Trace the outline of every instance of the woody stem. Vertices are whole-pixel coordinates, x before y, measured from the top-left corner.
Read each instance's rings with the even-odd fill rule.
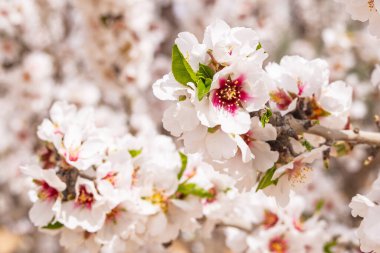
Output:
[[[288,122],[293,129],[299,134],[306,133],[314,134],[322,137],[326,139],[326,141],[334,142],[339,141],[344,141],[355,144],[366,144],[378,147],[380,147],[380,133],[378,132],[364,131],[356,129],[354,130],[343,130],[333,129],[319,125],[313,125],[310,121],[298,120],[292,117],[288,117]]]

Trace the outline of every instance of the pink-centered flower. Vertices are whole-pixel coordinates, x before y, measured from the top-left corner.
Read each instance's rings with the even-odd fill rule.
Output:
[[[267,79],[260,62],[245,62],[241,61],[233,65],[226,67],[214,75],[210,90],[210,94],[208,99],[204,99],[198,103],[194,100],[197,111],[197,115],[202,124],[210,128],[220,125],[222,131],[229,134],[244,134],[250,129],[250,113],[264,108],[266,103],[269,99],[269,94],[266,85]]]
[[[225,78],[219,78],[219,88],[215,90],[215,91],[212,95],[212,102],[215,107],[223,109],[233,114],[235,113],[238,108],[242,106],[242,102],[247,102],[250,97],[248,93],[243,88],[243,83],[245,79],[244,75],[241,75],[237,78],[232,81],[231,77]]]
[[[55,169],[43,169],[39,166],[33,165],[34,166],[23,167],[21,168],[23,173],[33,178],[33,181],[36,187],[35,190],[31,191],[30,194],[31,199],[34,203],[32,207],[29,212],[29,216],[33,224],[40,227],[47,225],[54,217],[57,211],[59,211],[61,203],[60,192],[64,191],[66,187],[66,184],[62,182],[56,174]]]
[[[79,188],[79,194],[75,202],[75,204],[77,207],[91,209],[94,202],[95,202],[94,195],[90,192],[88,192],[85,185],[80,185]]]
[[[268,247],[270,251],[270,252],[277,253],[284,253],[288,252],[288,248],[286,240],[282,237],[275,237],[270,240]]]
[[[38,180],[36,179],[32,181],[39,187],[37,195],[39,199],[49,201],[54,201],[58,198],[59,194],[59,192],[55,188],[50,186],[47,182],[43,180]]]

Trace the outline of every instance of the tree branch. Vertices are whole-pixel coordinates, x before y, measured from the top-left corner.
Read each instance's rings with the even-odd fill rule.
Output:
[[[287,119],[290,126],[299,134],[308,133],[320,136],[324,138],[328,141],[333,141],[331,142],[340,141],[345,141],[356,144],[366,144],[374,146],[380,146],[380,133],[376,132],[363,131],[359,130],[340,130],[328,128],[320,125],[314,125],[310,124],[310,121],[304,120],[298,120],[291,116]]]

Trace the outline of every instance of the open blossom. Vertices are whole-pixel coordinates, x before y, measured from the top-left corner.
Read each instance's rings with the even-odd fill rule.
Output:
[[[106,146],[105,140],[106,136],[102,131],[95,130],[94,117],[94,113],[90,108],[85,108],[77,111],[75,107],[64,102],[56,102],[50,111],[51,120],[45,119],[38,129],[38,136],[43,140],[52,143],[59,154],[63,156],[67,163],[81,170],[85,170],[91,166],[100,162],[104,153]]]
[[[58,148],[58,152],[64,156],[67,163],[81,170],[85,170],[91,166],[100,163],[105,151],[106,144],[101,136],[95,135],[87,135],[85,131],[77,126],[73,125],[68,130],[65,134],[62,141],[61,147]]]
[[[265,171],[273,166],[276,161],[277,161],[279,156],[278,152],[272,151],[270,146],[266,141],[274,141],[277,137],[277,131],[272,125],[268,123],[263,127],[258,117],[252,117],[250,130],[244,134],[240,136],[236,136],[235,139],[241,151],[242,155],[243,162],[252,161],[252,167],[260,171]]]
[[[370,0],[366,1],[358,0],[350,0],[346,1],[338,0],[345,5],[346,11],[351,15],[352,19],[357,20],[364,22],[369,21],[369,32],[375,36],[380,37],[380,12],[379,14],[380,8],[380,0]]]
[[[192,153],[202,152],[213,159],[219,160],[228,159],[234,156],[237,151],[237,146],[233,136],[247,133],[251,127],[250,113],[264,108],[269,96],[266,86],[268,79],[261,66],[266,56],[263,50],[258,48],[259,43],[254,30],[243,28],[231,28],[222,21],[216,21],[206,29],[203,42],[199,43],[193,34],[185,33],[179,33],[176,43],[190,65],[197,72],[200,63],[206,65],[215,72],[210,81],[209,92],[200,100],[198,83],[189,83],[185,86],[177,82],[171,72],[153,85],[153,92],[161,100],[178,100],[167,109],[163,116],[163,127],[172,134],[184,140],[185,151]]]
[[[289,163],[282,166],[276,169],[273,176],[273,180],[277,180],[277,183],[266,188],[264,190],[265,193],[276,198],[279,204],[283,206],[289,202],[291,191],[297,191],[299,187],[304,186],[310,179],[310,173],[312,172],[312,168],[310,166],[316,159],[320,159],[324,150],[328,148],[327,146],[321,146],[310,151],[302,154],[294,158],[294,160]]]
[[[62,198],[61,192],[66,189],[66,184],[60,180],[56,173],[55,169],[44,170],[37,165],[30,166],[22,167],[23,173],[33,178],[33,182],[36,188],[35,191],[31,191],[31,198],[34,203],[29,213],[29,217],[35,226],[44,226],[53,220],[55,216],[55,212],[60,210]]]
[[[242,63],[240,62],[225,68],[219,72],[215,74],[211,86],[208,106],[202,105],[200,112],[200,119],[202,123],[209,127],[220,125],[222,130],[227,133],[242,134],[249,130],[250,122],[249,112],[257,111],[264,108],[269,98],[265,83],[264,74],[260,64]],[[204,109],[208,110],[205,113]]]
[[[100,195],[97,191],[93,182],[79,177],[77,180],[75,187],[75,200],[69,201],[62,203],[61,209],[58,213],[55,219],[66,226],[67,228],[74,229],[78,227],[82,228],[90,232],[94,232],[100,229],[104,222],[106,217],[107,212],[111,210],[112,206],[108,205],[105,198]]]
[[[308,183],[313,162],[328,155],[328,145],[335,145],[335,138],[309,140],[306,132],[318,124],[339,129],[348,127],[353,88],[342,81],[334,81],[335,71],[331,78],[327,62],[321,59],[308,60],[299,56],[284,56],[279,63],[263,64],[271,50],[263,50],[257,31],[248,28],[232,27],[219,19],[207,27],[201,40],[189,32],[179,33],[172,50],[172,70],[152,85],[154,97],[168,102],[168,108],[163,112],[162,129],[157,118],[148,114],[148,110],[160,111],[162,105],[152,106],[149,96],[137,96],[137,90],[131,85],[127,89],[113,88],[112,82],[147,83],[150,73],[161,72],[168,65],[139,68],[111,62],[114,54],[123,59],[139,60],[139,50],[156,52],[151,46],[145,45],[142,35],[136,32],[124,35],[123,31],[128,29],[128,20],[134,25],[140,25],[124,12],[117,12],[120,6],[108,1],[101,13],[96,13],[89,23],[94,29],[100,26],[104,33],[111,33],[98,45],[107,45],[107,52],[112,52],[108,60],[99,49],[93,55],[86,53],[90,58],[106,60],[97,62],[99,73],[106,84],[101,93],[92,94],[88,99],[81,99],[80,92],[73,96],[62,96],[74,99],[79,108],[66,102],[54,102],[48,119],[44,119],[38,130],[39,143],[35,145],[39,165],[22,168],[24,173],[33,178],[34,189],[30,195],[34,203],[30,213],[31,222],[43,231],[60,234],[60,241],[69,251],[92,252],[171,252],[178,242],[185,242],[194,251],[209,251],[202,237],[207,236],[216,241],[215,245],[226,245],[234,252],[267,253],[318,253],[330,251],[331,247],[345,247],[337,244],[345,240],[326,230],[325,218],[333,220],[337,213],[334,207],[336,196],[327,196],[329,190],[339,188],[307,189],[315,194],[307,201],[299,193],[299,187]],[[380,251],[376,216],[378,212],[378,188],[376,183],[372,192],[366,196],[357,195],[351,202],[352,214],[363,218],[358,234],[364,252]],[[88,68],[87,64],[75,58],[74,63],[51,65],[31,80],[48,79],[58,69],[57,79],[63,79],[62,94],[68,91],[64,84],[77,73],[68,78],[64,74],[80,67],[78,73]],[[238,0],[235,5],[243,9],[234,22],[244,22],[252,13],[250,0]],[[228,0],[216,0],[206,4],[201,13],[210,11],[214,5],[233,7]],[[264,27],[273,26],[273,20],[261,17],[255,21],[261,33],[266,34]],[[296,19],[305,20],[301,27],[309,37],[308,13],[300,12]],[[176,8],[176,1],[160,0],[165,14]],[[370,23],[375,19],[370,15],[378,13],[378,0],[368,2]],[[85,106],[94,103],[107,109],[100,114]],[[122,37],[121,47],[113,50],[110,41]],[[296,2],[298,8],[314,7],[313,3]],[[376,85],[380,79],[376,68],[371,81]],[[172,137],[157,134],[166,130],[180,142],[174,142]],[[283,5],[272,5],[275,0],[269,0],[269,8],[282,9]],[[301,40],[300,45],[305,44],[314,53],[311,42]],[[128,118],[118,116],[122,110],[128,111]],[[323,204],[332,216],[320,211]],[[149,30],[158,30],[155,24],[149,24]],[[157,65],[167,61],[165,54]],[[79,4],[85,14],[86,4]],[[335,47],[331,46],[327,59]],[[202,7],[201,0],[194,1]],[[301,122],[303,128],[294,125]],[[315,181],[326,179],[319,176]]]
[[[307,252],[323,252],[320,242],[326,242],[328,238],[323,234],[325,230],[325,224],[317,219],[317,215],[305,220],[302,216],[305,211],[306,204],[300,196],[294,196],[286,206],[282,207],[278,207],[274,199],[266,196],[260,192],[255,193],[251,192],[249,195],[250,210],[255,210],[254,219],[250,221],[254,224],[254,228],[249,232],[240,231],[234,228],[230,228],[225,231],[227,238],[227,245],[235,252],[250,252],[254,253],[269,252],[279,252],[283,253],[288,252],[300,253]],[[249,215],[244,212],[245,210],[241,209],[241,215],[248,219]],[[234,203],[235,206],[248,205],[243,203]]]
[[[326,86],[322,87],[320,94],[317,99],[317,100],[320,105],[320,107],[328,113],[327,115],[320,115],[323,117],[317,117],[321,124],[325,126],[339,129],[343,129],[348,122],[348,118],[352,103],[353,88],[342,81],[336,81]]]
[[[365,196],[358,194],[352,198],[350,205],[349,205],[352,210],[352,216],[356,217],[358,216],[363,218],[357,231],[357,233],[360,243],[360,249],[364,252],[380,252],[380,239],[379,234],[380,228],[380,224],[378,216],[380,209],[379,203],[380,197],[380,179],[378,178],[373,184],[369,192]]]
[[[246,58],[255,57],[262,58],[263,61],[266,57],[264,50],[256,51],[259,44],[259,37],[257,33],[253,30],[248,28],[241,27],[237,27],[231,28],[224,22],[220,20],[217,20],[206,28],[203,43],[206,45],[207,49],[211,49],[216,60],[223,64],[231,64],[237,60]]]
[[[223,21],[217,21],[206,29],[204,43],[199,43],[193,34],[181,33],[176,41],[178,47],[194,71],[198,71],[199,64],[203,64],[216,72],[213,76],[208,93],[200,100],[198,83],[189,83],[187,87],[175,82],[172,74],[167,75],[153,85],[153,92],[161,100],[179,100],[176,105],[169,108],[164,115],[164,127],[176,136],[180,136],[184,132],[193,131],[199,123],[207,127],[214,127],[220,125],[222,130],[227,133],[241,134],[248,131],[250,123],[249,112],[261,110],[269,98],[264,79],[265,74],[262,68],[263,61],[266,57],[262,50],[257,49],[258,41],[256,37],[248,36],[254,34],[253,30],[242,28],[231,29]]]
[[[310,97],[314,94],[318,94],[321,87],[328,84],[329,72],[327,62],[320,59],[310,61],[298,56],[286,56],[281,59],[280,64],[275,63],[271,63],[266,66],[266,70],[273,81],[272,86],[269,88],[272,107],[278,109],[283,115],[295,109],[298,99],[302,97]]]

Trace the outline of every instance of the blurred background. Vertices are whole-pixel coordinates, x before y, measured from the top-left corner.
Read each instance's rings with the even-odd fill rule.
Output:
[[[224,19],[231,26],[242,26],[254,28],[260,35],[262,44],[270,56],[268,61],[279,61],[283,55],[300,55],[308,59],[320,57],[328,61],[331,69],[331,81],[342,79],[354,87],[354,101],[351,116],[352,123],[361,129],[374,130],[373,115],[380,112],[379,91],[377,84],[371,82],[371,73],[380,61],[380,41],[369,34],[365,23],[352,21],[342,5],[331,0],[117,0],[0,0],[0,223],[0,253],[21,252],[63,252],[54,236],[38,233],[28,220],[28,210],[31,205],[28,196],[28,181],[21,175],[19,167],[33,160],[37,144],[36,128],[47,115],[53,102],[57,100],[65,100],[80,106],[93,106],[96,110],[97,123],[101,126],[109,126],[121,133],[128,131],[133,133],[148,131],[164,132],[161,126],[161,118],[165,104],[154,99],[151,90],[152,83],[170,70],[170,53],[174,40],[180,31],[190,31],[202,40],[204,28],[216,18]],[[305,191],[314,192],[313,199],[323,199],[329,204],[326,213],[333,220],[344,223],[349,227],[355,225],[355,221],[349,218],[348,202],[356,193],[365,191],[366,187],[376,177],[379,162],[371,148],[358,146],[347,157],[332,161],[329,170],[318,174]],[[171,251],[179,253],[182,247],[174,244]]]

